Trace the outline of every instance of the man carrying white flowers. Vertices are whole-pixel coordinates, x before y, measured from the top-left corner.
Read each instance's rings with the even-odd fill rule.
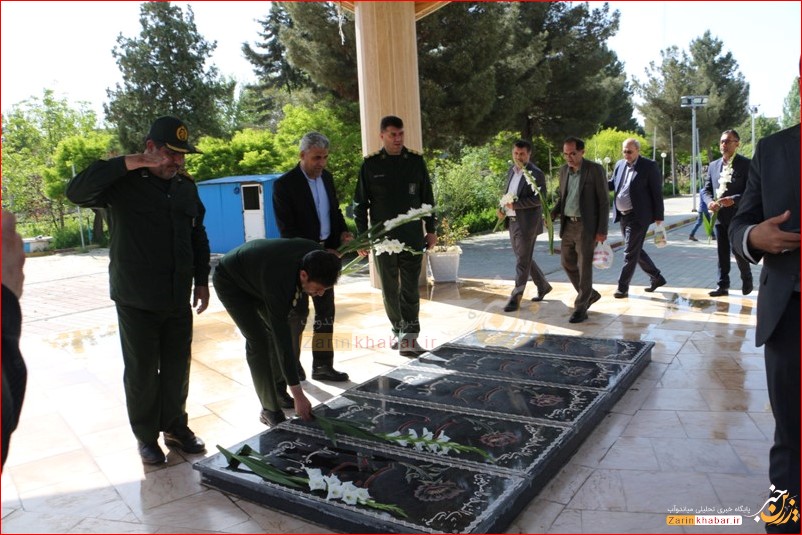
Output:
[[[710,163],[705,183],[702,192],[702,197],[711,212],[716,214],[715,230],[717,238],[718,268],[717,288],[708,293],[712,297],[727,296],[730,285],[730,260],[731,248],[728,236],[729,224],[737,212],[739,200],[746,187],[751,160],[736,153],[740,143],[739,133],[730,128],[722,133],[720,139],[720,148],[722,157]],[[737,253],[733,253],[742,279],[742,294],[747,295],[753,291],[753,279],[749,262]]]
[[[365,232],[372,226],[390,220],[413,209],[421,208],[425,204],[434,206],[432,187],[423,157],[418,153],[404,147],[403,120],[394,116],[386,116],[381,121],[380,132],[383,148],[365,157],[360,173],[354,197],[354,217],[359,235]],[[381,281],[384,305],[393,333],[397,340],[392,346],[404,356],[413,357],[426,351],[417,344],[420,329],[419,320],[420,297],[418,285],[423,256],[415,253],[434,247],[436,240],[434,214],[419,220],[415,220],[399,225],[388,232],[386,236],[391,240],[398,240],[404,247],[413,250],[389,251],[375,256],[377,270]],[[368,256],[369,250],[359,250],[360,256]]]

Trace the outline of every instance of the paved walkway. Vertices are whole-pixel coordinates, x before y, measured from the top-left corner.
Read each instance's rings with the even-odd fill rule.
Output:
[[[666,200],[669,245],[663,249],[645,245],[669,283],[652,294],[642,292],[649,278],[637,270],[627,299],[612,298],[622,261],[618,250],[612,270],[594,271],[594,285],[603,295],[584,324],[568,324],[575,293],[559,266],[559,255],[549,256],[542,235],[535,256],[555,289],[541,304],[526,300],[516,313],[501,312],[512,286],[514,259],[506,232],[477,236],[464,241],[459,283],[430,285],[422,298],[421,315],[423,344],[431,348],[477,328],[655,341],[651,362],[629,391],[542,492],[524,510],[509,528],[509,533],[700,532],[699,526],[666,526],[666,515],[675,507],[759,511],[768,491],[767,464],[773,426],[765,384],[762,349],[754,346],[755,294],[743,298],[736,286],[728,297],[712,299],[706,293],[716,285],[716,243],[687,241],[689,226],[695,219],[691,197]],[[28,258],[23,299],[23,349],[30,375],[20,426],[12,438],[9,458],[2,475],[2,532],[64,533],[180,532],[187,533],[320,533],[318,526],[204,487],[190,464],[204,456],[171,451],[164,467],[142,467],[127,421],[115,310],[108,297],[107,250]],[[206,440],[209,454],[265,430],[257,419],[259,408],[244,356],[242,338],[214,295],[209,309],[196,319],[188,410],[191,427]],[[304,389],[316,405],[407,360],[385,348],[389,331],[379,291],[370,287],[365,275],[345,278],[338,287],[337,334],[364,342],[336,355],[337,367],[351,374],[351,383],[339,384],[305,381]],[[740,526],[702,529],[706,533],[763,533],[763,526],[748,519]],[[312,357],[305,352],[301,359],[308,371]],[[621,231],[611,225],[611,242]],[[526,298],[536,292],[530,283]]]

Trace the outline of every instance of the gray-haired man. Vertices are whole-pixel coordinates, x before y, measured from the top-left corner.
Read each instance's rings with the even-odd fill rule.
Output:
[[[304,238],[318,243],[328,249],[336,249],[354,237],[348,230],[343,215],[340,209],[332,175],[325,170],[329,153],[329,140],[321,133],[309,132],[300,141],[300,161],[293,169],[283,175],[275,182],[273,192],[273,206],[277,224],[282,238]],[[313,296],[315,311],[312,345],[313,362],[312,379],[342,382],[349,380],[348,374],[333,369],[333,327],[335,312],[334,292],[332,288],[320,296]],[[292,406],[292,400],[284,389],[279,391],[285,405]],[[299,363],[299,374],[302,380],[306,377]]]

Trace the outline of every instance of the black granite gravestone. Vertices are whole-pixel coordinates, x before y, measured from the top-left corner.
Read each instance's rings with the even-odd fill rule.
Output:
[[[353,388],[314,409],[316,421],[289,420],[225,451],[243,454],[231,463],[222,452],[195,464],[205,484],[338,531],[354,533],[476,533],[501,532],[558,471],[649,362],[653,342],[596,339],[555,335],[540,335],[479,330],[439,347],[415,360]],[[324,428],[334,425],[334,436]]]

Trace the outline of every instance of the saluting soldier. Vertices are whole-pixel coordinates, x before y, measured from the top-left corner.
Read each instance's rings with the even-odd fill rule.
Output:
[[[389,220],[414,208],[419,208],[424,204],[435,205],[429,175],[422,155],[405,147],[403,121],[397,116],[387,116],[381,119],[380,132],[383,148],[365,158],[361,168],[354,199],[354,216],[358,232],[363,233],[372,225]],[[384,306],[396,340],[391,347],[399,349],[401,355],[413,357],[425,351],[417,343],[420,330],[419,319],[420,298],[418,284],[424,256],[405,251],[395,254],[376,255],[375,261],[382,286]],[[436,242],[435,219],[433,215],[423,219],[425,234],[420,221],[413,221],[397,227],[388,233],[388,239],[397,239],[413,250],[420,251],[434,247]],[[366,257],[369,251],[362,250],[359,254]]]
[[[163,430],[165,444],[193,454],[203,452],[206,444],[188,428],[188,416],[185,409],[189,382],[193,320],[190,300],[194,278],[192,304],[200,315],[207,307],[209,300],[210,249],[203,221],[205,211],[194,182],[183,171],[185,154],[198,152],[188,141],[188,129],[180,119],[166,116],[157,119],[151,126],[143,153],[96,161],[69,182],[66,192],[68,200],[82,207],[109,209],[111,216],[110,271],[110,294],[116,305],[124,365],[124,384],[129,421],[138,443],[141,460],[148,464],[163,464],[166,459],[156,439]]]

